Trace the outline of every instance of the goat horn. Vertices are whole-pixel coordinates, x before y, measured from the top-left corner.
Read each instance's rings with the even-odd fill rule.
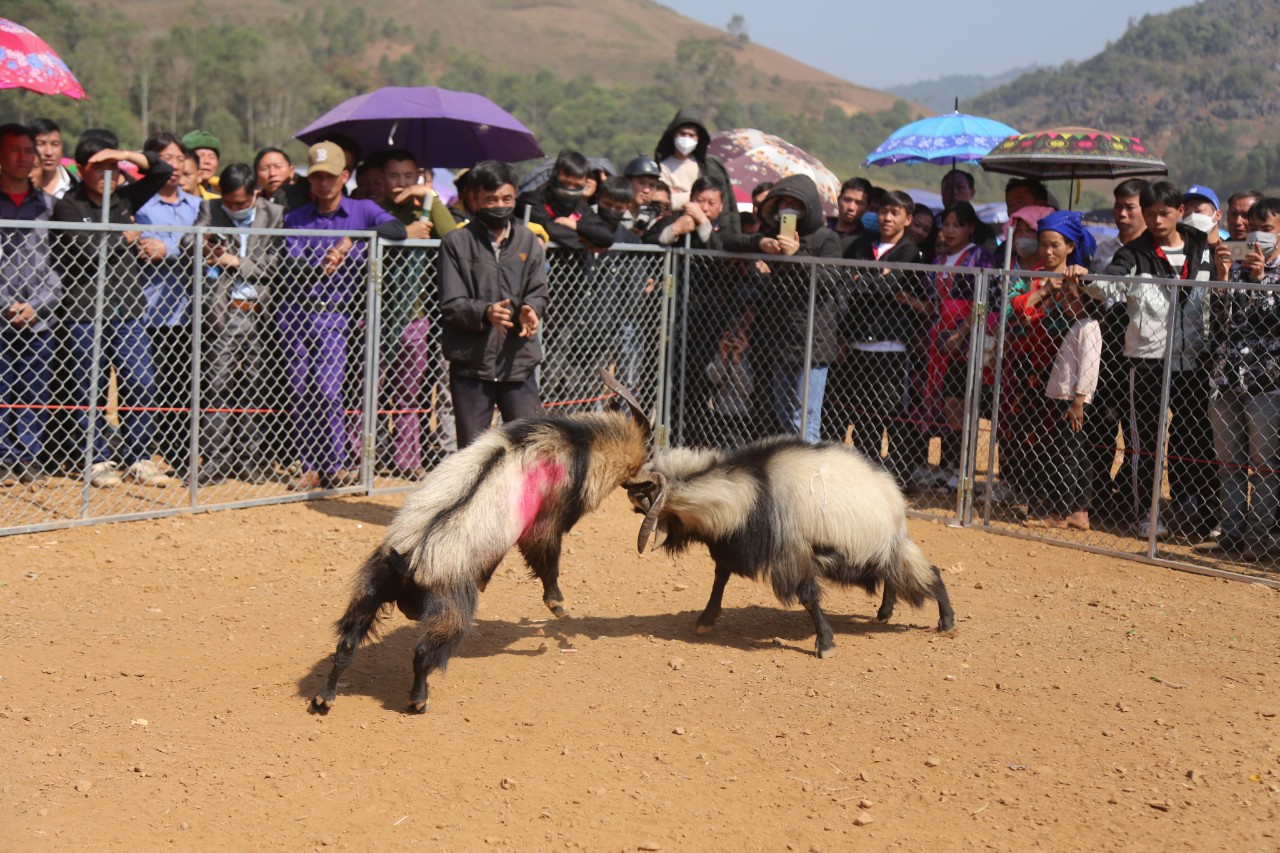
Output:
[[[661,514],[664,508],[667,495],[667,488],[664,475],[652,471],[651,476],[653,481],[658,484],[658,493],[653,499],[640,528],[637,543],[639,553],[643,554],[660,523]]]
[[[652,434],[653,428],[646,412],[636,399],[631,391],[622,385],[613,374],[604,368],[600,368],[599,373],[600,377],[608,389],[615,393],[625,401],[631,409],[633,417],[643,424],[648,434]]]

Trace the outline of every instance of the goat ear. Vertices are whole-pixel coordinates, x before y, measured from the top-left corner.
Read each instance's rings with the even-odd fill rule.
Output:
[[[637,542],[638,552],[643,554],[655,532],[659,534],[653,545],[655,549],[666,537],[666,522],[662,515],[667,497],[667,490],[664,476],[653,471],[652,475],[658,487],[657,495],[653,498],[640,529]]]
[[[652,435],[652,425],[643,407],[639,404],[632,392],[624,386],[605,368],[600,368],[599,374],[606,387],[626,402],[630,409],[633,418],[642,425],[648,434]]]

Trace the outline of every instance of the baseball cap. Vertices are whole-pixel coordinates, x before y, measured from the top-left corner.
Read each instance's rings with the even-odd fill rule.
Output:
[[[1206,199],[1212,203],[1215,209],[1220,209],[1220,204],[1217,194],[1211,189],[1201,185],[1193,185],[1184,192],[1183,197],[1184,202],[1189,200],[1193,197],[1198,197]]]
[[[326,141],[311,146],[308,151],[308,158],[309,172],[316,172],[339,176],[346,168],[344,151],[336,142]]]
[[[190,131],[183,136],[181,141],[184,146],[194,150],[203,149],[210,149],[216,152],[220,155],[220,140],[212,134],[206,131],[197,129]]]

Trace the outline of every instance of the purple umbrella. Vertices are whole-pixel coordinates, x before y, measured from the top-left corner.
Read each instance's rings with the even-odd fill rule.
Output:
[[[330,133],[343,133],[355,140],[366,155],[381,150],[404,148],[412,152],[421,166],[456,168],[473,166],[481,160],[489,159],[516,162],[544,156],[533,135],[522,123],[488,99],[478,94],[452,91],[435,87],[385,87],[345,101],[296,134],[296,138],[310,145],[322,140]]]

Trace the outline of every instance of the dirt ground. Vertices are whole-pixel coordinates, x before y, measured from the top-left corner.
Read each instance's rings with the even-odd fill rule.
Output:
[[[570,537],[561,582],[574,614],[554,621],[516,558],[507,560],[482,598],[477,627],[446,675],[434,677],[428,715],[405,715],[415,628],[397,614],[385,621],[382,640],[360,652],[328,717],[309,715],[306,704],[331,664],[333,621],[345,606],[350,575],[380,537],[398,499],[340,499],[7,537],[0,551],[0,849],[175,849],[684,850],[834,851],[855,849],[1280,850],[1280,598],[1276,591],[914,520],[912,532],[943,570],[959,619],[953,635],[935,634],[936,608],[902,609],[887,626],[873,622],[876,603],[859,591],[830,589],[825,603],[839,643],[833,659],[815,659],[811,623],[802,610],[780,608],[765,587],[733,579],[716,634],[696,637],[692,626],[711,586],[707,556],[635,555],[636,518],[617,494]]]

